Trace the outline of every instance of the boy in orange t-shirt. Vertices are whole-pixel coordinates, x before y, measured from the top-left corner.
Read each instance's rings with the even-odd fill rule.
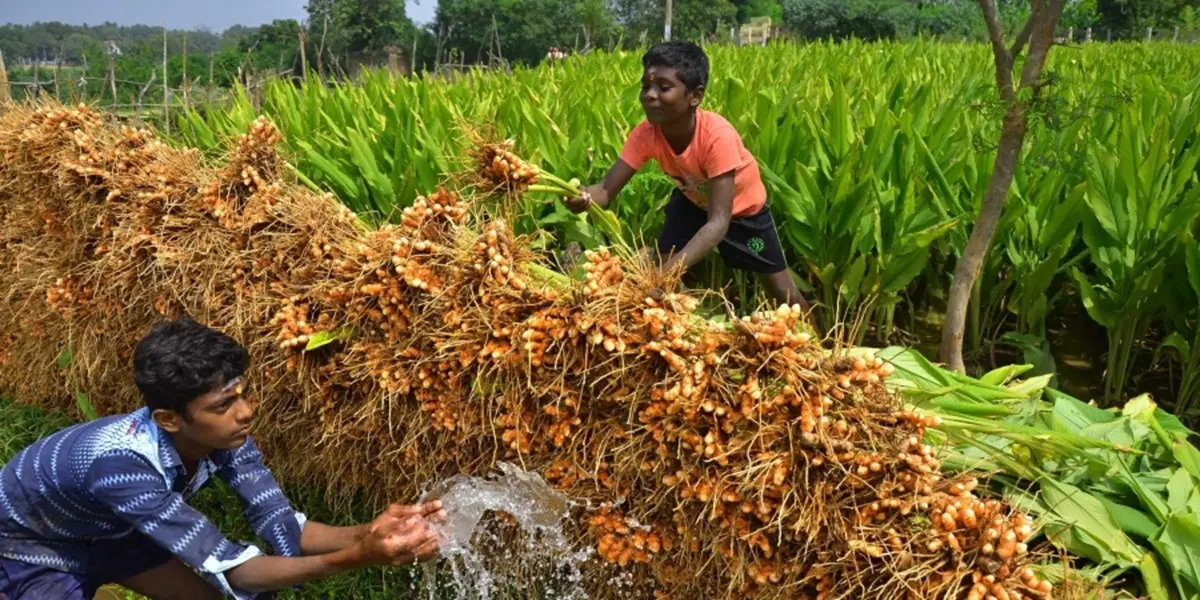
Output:
[[[582,212],[591,201],[606,207],[644,164],[653,158],[677,184],[666,208],[666,221],[657,246],[666,271],[681,265],[687,271],[715,247],[729,266],[758,273],[771,295],[780,302],[800,304],[807,313],[808,306],[792,280],[767,203],[766,192],[755,158],[749,153],[735,129],[722,116],[699,108],[708,81],[709,63],[704,51],[692,42],[677,41],[658,44],[644,55],[641,100],[647,118],[631,132],[618,159],[600,184],[587,186],[580,197],[565,201],[572,211]]]

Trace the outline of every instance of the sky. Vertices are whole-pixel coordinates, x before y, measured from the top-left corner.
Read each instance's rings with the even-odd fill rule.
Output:
[[[251,26],[285,18],[304,19],[306,0],[0,0],[0,24],[28,24],[39,21],[58,21],[76,25],[87,24],[92,25],[110,21],[125,25],[139,24],[164,25],[173,29],[191,29],[204,26],[217,33],[235,24]],[[407,0],[407,14],[419,24],[432,21],[437,0]]]

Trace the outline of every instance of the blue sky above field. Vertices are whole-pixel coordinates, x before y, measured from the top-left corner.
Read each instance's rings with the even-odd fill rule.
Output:
[[[187,2],[176,0],[0,0],[0,23],[28,24],[39,21],[57,21],[78,25],[84,24],[93,25],[109,21],[124,25],[138,24],[161,25],[178,29],[190,29],[203,26],[218,32],[232,25],[256,25],[287,18],[304,19],[306,0],[209,0],[202,2]],[[422,24],[431,21],[438,0],[407,0],[408,14],[415,21]]]

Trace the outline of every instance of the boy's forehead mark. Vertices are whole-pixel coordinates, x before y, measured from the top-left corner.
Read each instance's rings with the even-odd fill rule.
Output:
[[[654,81],[660,79],[671,79],[675,72],[674,68],[655,66],[650,66],[645,68],[645,78],[649,81]]]

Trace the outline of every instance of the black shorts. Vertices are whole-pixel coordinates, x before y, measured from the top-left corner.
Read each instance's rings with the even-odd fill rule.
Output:
[[[734,217],[725,236],[718,245],[719,252],[725,263],[734,268],[759,273],[772,274],[787,270],[787,265],[769,208],[765,205],[756,215],[742,217]],[[676,189],[672,194],[665,210],[666,218],[664,227],[658,241],[658,251],[664,259],[673,252],[680,251],[707,222],[708,214],[689,200],[682,192]]]

